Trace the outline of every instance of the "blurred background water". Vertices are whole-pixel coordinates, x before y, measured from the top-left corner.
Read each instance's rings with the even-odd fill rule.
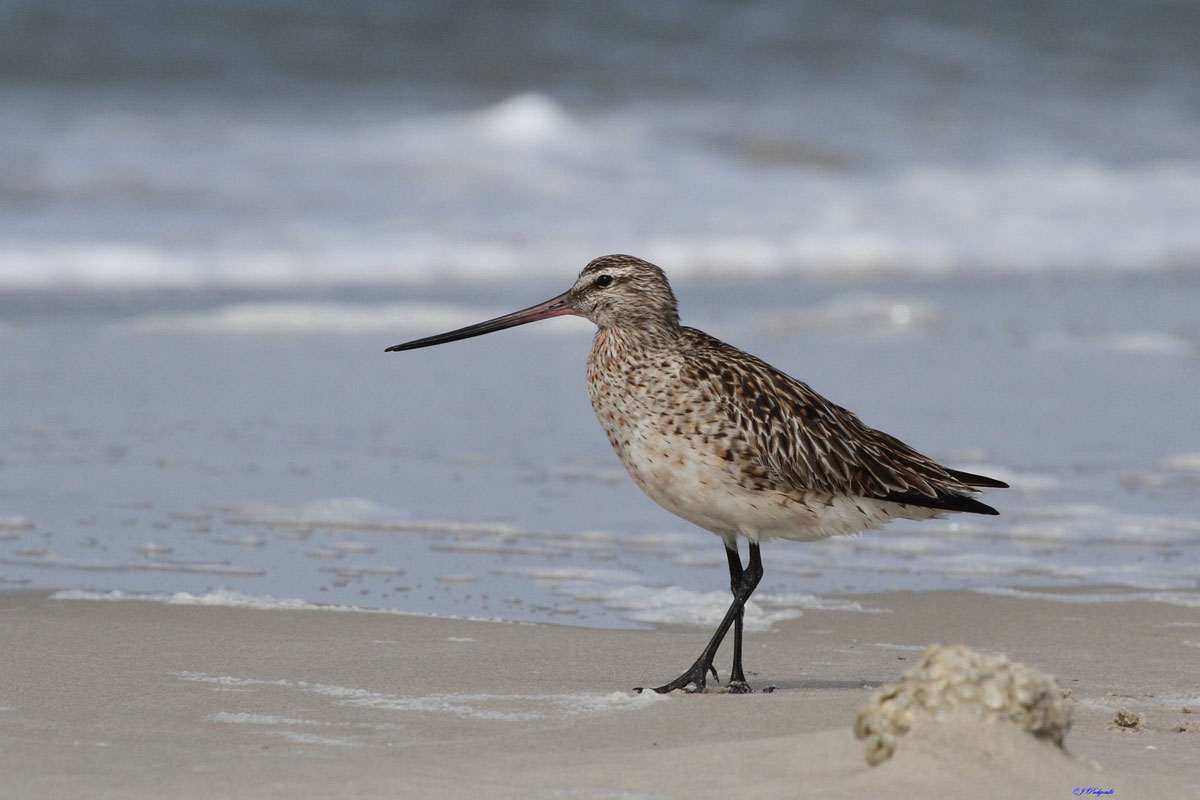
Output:
[[[698,620],[724,604],[720,543],[658,509],[624,478],[588,408],[582,378],[589,326],[571,319],[427,352],[384,357],[383,346],[530,304],[562,290],[590,257],[627,251],[658,262],[674,280],[687,321],[754,351],[924,451],[1010,479],[1015,490],[989,495],[1003,516],[896,526],[858,538],[771,547],[760,623],[827,600],[807,595],[903,588],[1118,585],[1171,602],[1200,603],[1200,424],[1200,6],[1188,2],[660,3],[427,3],[175,0],[115,3],[0,2],[0,586],[195,595],[224,601],[246,596],[605,625]]]

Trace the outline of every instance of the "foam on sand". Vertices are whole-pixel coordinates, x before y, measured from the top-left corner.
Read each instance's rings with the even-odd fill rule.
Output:
[[[322,724],[320,721],[290,718],[273,715],[256,714],[244,712],[217,712],[209,716],[210,721],[235,724],[268,725],[294,725],[317,726]]]
[[[723,591],[697,591],[677,586],[656,587],[643,585],[641,575],[630,570],[611,568],[565,567],[561,568],[516,568],[505,570],[505,574],[525,575],[550,586],[554,593],[580,602],[597,603],[617,612],[626,620],[645,624],[714,626],[722,620],[731,602],[730,593]],[[879,613],[884,610],[868,608],[855,601],[796,593],[771,595],[764,593],[753,597],[745,606],[744,623],[748,630],[765,631],[776,623],[800,617],[803,609]]]
[[[289,731],[279,731],[274,732],[291,742],[297,744],[302,744],[326,746],[345,747],[353,746],[354,742],[344,738],[325,737],[312,734]]]
[[[173,676],[183,681],[208,684],[229,689],[282,690],[327,698],[336,706],[351,706],[411,714],[446,715],[473,719],[514,722],[598,714],[619,711],[635,711],[668,700],[662,694],[637,692],[524,694],[460,693],[419,695],[402,695],[359,688],[289,679],[270,679],[217,675],[200,672],[178,672]],[[223,712],[209,717],[214,722],[263,725],[317,726],[330,723],[243,712]]]

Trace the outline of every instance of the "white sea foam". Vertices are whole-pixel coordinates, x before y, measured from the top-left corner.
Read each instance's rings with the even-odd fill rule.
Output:
[[[219,589],[205,594],[194,594],[185,592],[165,593],[131,593],[118,590],[103,592],[76,590],[62,590],[51,595],[51,599],[82,601],[118,601],[153,602],[171,605],[228,607],[261,610],[314,611],[395,615],[464,620],[479,622],[504,622],[494,618],[428,614],[395,609],[312,603],[298,599],[284,599],[267,596],[255,596],[224,589]]]
[[[432,281],[450,278],[489,282],[534,276],[563,278],[583,253],[604,253],[614,242],[661,263],[677,279],[716,275],[729,279],[790,274],[1022,272],[1028,273],[1192,270],[1200,250],[1200,230],[1177,221],[1200,218],[1200,161],[1123,163],[1047,160],[954,167],[899,163],[882,172],[788,169],[765,171],[712,147],[708,131],[689,133],[633,109],[582,119],[545,94],[521,94],[485,108],[443,114],[304,125],[272,119],[149,118],[106,110],[76,121],[39,160],[32,191],[54,198],[105,200],[123,188],[132,202],[115,206],[116,224],[81,227],[73,216],[50,217],[49,231],[35,238],[10,237],[0,245],[0,285],[42,287],[272,285]],[[188,198],[205,237],[120,236],[140,217],[162,211],[161,197]],[[203,126],[209,138],[182,158],[170,144]],[[251,216],[253,225],[227,219],[230,207],[276,211]],[[656,210],[655,234],[648,233],[642,211]],[[530,220],[537,218],[544,234],[529,240]],[[356,210],[348,223],[344,201],[352,197]],[[1142,348],[1146,343],[1117,341],[1112,346]]]
[[[1200,473],[1200,453],[1185,453],[1172,456],[1165,460],[1164,465],[1166,468],[1175,470]]]
[[[693,545],[697,540],[697,532],[675,532],[659,532],[633,535],[625,540],[629,546],[637,550],[668,552],[674,553]]]
[[[1164,589],[1187,588],[1194,585],[1192,570],[1187,563],[1167,564],[1122,563],[1088,565],[1047,558],[1044,552],[1029,554],[992,554],[985,556],[970,552],[929,557],[923,566],[928,570],[945,575],[967,576],[971,577],[1020,575],[1069,580],[1073,583],[1084,582],[1091,585],[1117,585],[1145,589]]]
[[[839,598],[829,598],[803,593],[761,594],[755,593],[754,601],[764,606],[784,608],[829,611],[837,611],[867,613],[892,613],[891,609],[886,609],[863,606],[860,602]]]
[[[34,525],[28,518],[16,515],[0,516],[0,531],[23,531],[32,529]]]
[[[821,305],[785,314],[771,315],[756,323],[756,327],[773,334],[784,335],[808,329],[826,329],[845,330],[860,334],[883,336],[929,327],[942,320],[942,312],[931,302],[918,298],[890,297],[864,293],[853,293],[834,297]]]
[[[369,526],[377,523],[405,518],[408,516],[392,508],[362,497],[336,497],[308,503],[294,508],[262,504],[245,505],[232,513],[233,520],[241,522],[288,526],[306,526],[327,525],[333,527]]]
[[[650,587],[639,584],[643,576],[630,570],[614,568],[569,567],[553,568],[519,567],[503,570],[502,574],[526,575],[551,586],[556,594],[569,597],[578,602],[596,603],[617,611],[629,621],[653,624],[715,625],[723,618],[731,601],[730,595],[723,591],[699,592],[676,586]],[[874,613],[884,610],[864,607],[859,602],[834,598],[823,598],[810,594],[760,594],[746,606],[745,625],[753,630],[765,630],[775,623],[800,616],[801,609],[847,611]]]
[[[264,575],[266,570],[254,567],[245,567],[223,562],[219,563],[174,561],[116,562],[86,561],[65,559],[52,555],[43,557],[20,559],[0,559],[0,564],[46,569],[89,572],[158,572],[252,577]],[[26,551],[30,555],[42,556],[46,551]]]
[[[948,552],[952,544],[944,537],[928,536],[909,536],[882,536],[871,538],[863,537],[861,545],[874,551],[892,553],[905,557]],[[959,530],[954,533],[963,532]]]
[[[1193,355],[1196,351],[1195,345],[1188,340],[1170,333],[1158,331],[1138,331],[1110,336],[1103,340],[1103,346],[1110,351],[1124,353],[1184,356]]]
[[[336,575],[345,578],[386,577],[393,577],[406,575],[406,571],[402,569],[383,567],[364,567],[345,566],[341,567],[321,567],[319,571]]]
[[[557,548],[523,545],[516,545],[508,542],[496,543],[489,541],[455,541],[453,542],[434,542],[429,545],[430,549],[439,552],[473,555],[500,556],[506,557],[521,556],[558,557],[570,555],[571,550],[565,547]]]
[[[1200,533],[1200,520],[1163,515],[1120,512],[1104,506],[1089,504],[1060,504],[1031,509],[1021,515],[1023,520],[1009,527],[998,527],[994,533],[1019,538],[1067,541],[1154,543],[1184,542],[1194,540]]]
[[[333,549],[348,554],[370,554],[375,552],[376,548],[360,542],[340,541],[332,545]]]
[[[478,113],[469,122],[486,137],[501,143],[522,146],[553,144],[566,145],[586,133],[559,104],[543,94],[529,92],[510,97]]]
[[[504,570],[505,574],[525,575],[541,581],[553,583],[562,583],[583,581],[610,584],[628,584],[640,580],[641,575],[630,570],[613,568],[565,567],[557,568],[544,568],[529,567]]]
[[[1020,471],[1002,466],[987,464],[974,464],[955,465],[964,471],[991,477],[1009,484],[1011,488],[1024,492],[1046,492],[1056,489],[1059,485],[1059,481],[1053,476],[1041,473]]]
[[[203,594],[195,594],[184,592],[168,593],[133,593],[117,590],[105,592],[78,590],[62,590],[51,595],[51,599],[62,600],[155,602],[173,605],[212,606],[272,610],[314,610],[336,612],[383,613],[402,614],[406,612],[383,609],[373,609],[353,606],[316,604],[297,599],[284,599],[267,596],[255,596],[224,589],[220,589]]]
[[[1148,491],[1182,491],[1193,492],[1200,487],[1200,454],[1192,453],[1185,453],[1167,458],[1159,465],[1146,469],[1128,470],[1121,475],[1121,480],[1124,485],[1134,489]]]
[[[435,580],[442,583],[453,584],[467,584],[476,582],[479,580],[478,576],[467,573],[453,573],[451,574],[445,574],[436,576]]]
[[[259,525],[276,528],[307,530],[321,528],[368,531],[444,533],[508,536],[531,533],[511,525],[500,523],[484,523],[438,520],[413,520],[410,515],[362,497],[344,497],[316,501],[296,507],[287,507],[262,504],[249,505],[233,510],[230,514],[230,522],[243,525]]]
[[[1129,602],[1150,602],[1190,608],[1200,608],[1200,594],[1186,592],[1164,591],[1096,592],[1050,592],[1022,590],[1008,587],[985,587],[974,589],[978,593],[1025,599],[1050,601],[1071,604],[1099,604]]]
[[[628,479],[627,473],[620,469],[610,469],[578,465],[549,466],[545,471],[549,477],[569,483],[619,485]]]
[[[1163,331],[1142,330],[1090,336],[1058,332],[1043,334],[1035,338],[1035,345],[1047,349],[1080,350],[1101,350],[1114,353],[1136,355],[1188,357],[1197,354],[1197,344],[1179,335]]]
[[[415,303],[380,305],[357,305],[330,303],[243,303],[192,313],[160,313],[138,316],[120,323],[119,328],[136,333],[276,333],[289,334],[313,331],[336,333],[443,330],[461,327],[497,316],[502,312],[496,309],[477,309],[461,306]],[[563,320],[559,324],[533,326],[521,330],[541,334],[576,333],[589,328],[582,320]]]

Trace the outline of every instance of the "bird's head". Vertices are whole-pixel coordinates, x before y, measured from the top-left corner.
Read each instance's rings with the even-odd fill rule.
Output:
[[[567,294],[575,313],[588,319],[602,329],[616,326],[637,328],[655,326],[673,327],[679,325],[676,299],[665,275],[659,267],[641,259],[627,255],[606,255],[591,261],[581,272],[575,284]]]
[[[421,348],[472,337],[556,316],[575,315],[585,317],[602,329],[616,327],[649,332],[674,331],[679,324],[676,300],[665,275],[659,267],[636,257],[625,255],[608,255],[592,260],[582,271],[571,289],[549,300],[522,310],[446,333],[427,337],[391,347],[387,351],[397,351]]]

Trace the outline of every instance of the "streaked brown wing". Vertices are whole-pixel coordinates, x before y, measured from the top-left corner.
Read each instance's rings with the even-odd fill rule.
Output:
[[[756,358],[702,333],[688,329],[695,346],[689,350],[687,362],[691,380],[708,381],[734,425],[768,471],[773,481],[791,488],[870,498],[939,509],[996,515],[997,511],[971,497],[974,485],[1005,486],[1002,482],[980,476],[953,472],[890,435],[867,426],[851,412],[831,402],[807,386]]]

